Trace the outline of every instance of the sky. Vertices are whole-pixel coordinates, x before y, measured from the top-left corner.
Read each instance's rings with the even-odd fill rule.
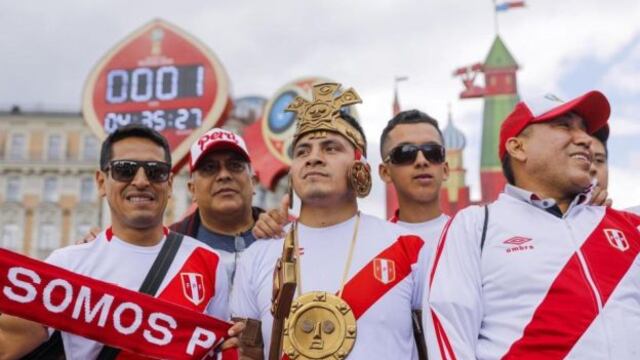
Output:
[[[356,89],[365,102],[357,107],[369,141],[369,151],[374,168],[378,162],[378,140],[382,129],[391,116],[394,77],[407,75],[408,81],[398,84],[402,109],[418,108],[446,124],[448,104],[451,104],[453,121],[467,136],[464,161],[473,198],[479,198],[479,167],[482,100],[459,100],[462,83],[451,75],[455,68],[484,60],[495,35],[493,4],[491,0],[419,0],[231,1],[130,1],[114,0],[76,1],[0,1],[0,109],[5,110],[16,104],[26,109],[80,111],[83,85],[92,68],[109,49],[136,29],[155,18],[161,18],[182,28],[205,43],[220,59],[230,78],[233,96],[257,95],[269,97],[285,83],[303,76],[321,76],[333,79]],[[525,99],[551,93],[567,100],[592,89],[599,89],[607,95],[612,105],[610,149],[610,193],[616,209],[640,204],[640,79],[640,2],[636,0],[526,0],[526,7],[498,14],[499,33],[521,68],[518,74],[519,95]],[[362,208],[371,213],[384,216],[383,185],[376,180],[371,196],[363,201]]]

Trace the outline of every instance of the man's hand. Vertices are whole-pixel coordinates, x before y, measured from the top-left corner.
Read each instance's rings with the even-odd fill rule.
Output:
[[[101,230],[99,227],[94,227],[90,229],[88,233],[84,235],[81,239],[78,240],[74,243],[77,245],[90,242],[96,239]]]
[[[220,346],[220,350],[224,350],[237,347],[240,345],[239,338],[245,327],[245,324],[242,322],[235,322],[232,327],[228,331],[229,336]]]
[[[27,354],[48,339],[48,333],[44,326],[38,323],[6,314],[0,315],[0,359],[16,359]]]
[[[285,195],[281,202],[280,208],[270,210],[260,215],[252,231],[254,236],[258,239],[264,239],[280,237],[285,237],[284,226],[289,223],[289,216],[288,211],[290,200],[288,195]]]
[[[610,207],[612,204],[612,199],[608,198],[608,191],[596,184],[592,191],[592,195],[588,205],[601,206],[605,206]]]
[[[264,360],[264,346],[261,329],[261,322],[255,319],[237,318],[232,318],[232,321],[236,322],[236,324],[240,323],[244,325],[242,332],[237,337],[239,344],[239,360]]]

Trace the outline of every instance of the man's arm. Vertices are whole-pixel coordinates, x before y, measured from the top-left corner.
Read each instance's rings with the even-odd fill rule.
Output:
[[[0,360],[9,359],[16,359],[27,354],[48,339],[48,333],[44,326],[38,323],[9,315],[5,314],[0,315]]]
[[[238,263],[230,298],[230,309],[232,317],[237,321],[246,322],[247,328],[240,337],[240,360],[262,360],[264,357],[264,345],[260,319],[260,311],[257,302],[257,294],[254,282],[255,278],[254,266],[256,266],[258,252],[254,251],[261,245],[256,243],[246,250]]]
[[[475,359],[475,351],[483,315],[482,298],[482,285],[480,259],[480,237],[484,215],[482,208],[474,207],[460,212],[445,229],[436,249],[432,266],[427,279],[429,288],[424,306],[423,321],[425,326],[429,359]]]

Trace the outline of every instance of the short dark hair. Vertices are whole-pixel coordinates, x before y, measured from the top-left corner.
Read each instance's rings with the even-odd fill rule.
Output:
[[[165,137],[155,130],[141,124],[130,124],[117,129],[106,138],[102,144],[100,156],[100,169],[104,171],[107,168],[112,156],[112,150],[113,144],[121,140],[132,137],[148,139],[164,149],[165,157],[165,161],[171,165],[171,152],[167,141]]]
[[[610,134],[610,130],[608,124],[605,124],[605,125],[595,132],[591,136],[601,142],[605,150],[605,155],[608,159],[608,151],[607,142]]]
[[[515,185],[515,178],[511,162],[511,158],[509,154],[507,152],[502,159],[501,162],[503,174],[509,184],[514,185]]]
[[[444,139],[437,120],[433,118],[425,113],[415,109],[400,112],[389,121],[382,132],[380,140],[380,151],[381,157],[384,157],[383,150],[389,134],[397,125],[404,124],[411,124],[424,123],[432,125],[437,131],[443,145],[444,145]]]

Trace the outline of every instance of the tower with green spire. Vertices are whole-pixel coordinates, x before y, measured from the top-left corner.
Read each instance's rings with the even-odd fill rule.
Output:
[[[497,34],[484,62],[457,69],[453,75],[461,77],[465,88],[460,94],[460,98],[483,98],[484,104],[482,133],[480,174],[482,197],[481,202],[490,202],[496,199],[507,183],[502,173],[501,162],[498,155],[498,147],[500,126],[519,100],[516,73],[518,69],[518,65],[500,37]],[[485,78],[485,86],[481,87],[474,85],[475,79],[479,73],[483,73]]]
[[[506,181],[502,173],[501,162],[498,155],[498,147],[500,126],[519,100],[517,89],[516,73],[518,69],[518,65],[500,37],[497,35],[483,65],[483,71],[485,75],[484,102],[480,172],[482,195],[483,202],[489,202],[495,200],[503,189]]]

